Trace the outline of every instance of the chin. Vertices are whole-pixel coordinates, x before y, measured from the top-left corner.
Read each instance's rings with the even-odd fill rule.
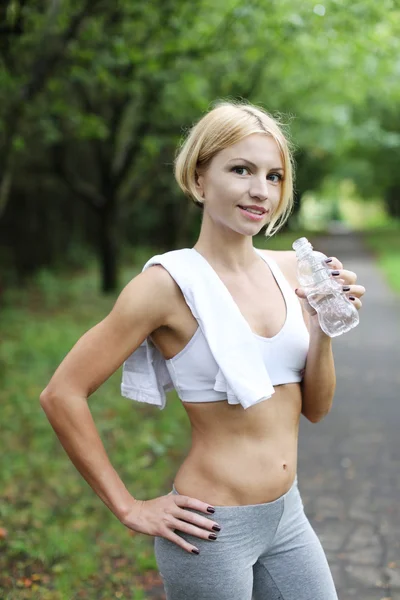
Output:
[[[260,227],[254,227],[241,230],[236,230],[237,232],[238,233],[244,236],[249,237],[253,237],[259,234],[266,226],[264,225]]]

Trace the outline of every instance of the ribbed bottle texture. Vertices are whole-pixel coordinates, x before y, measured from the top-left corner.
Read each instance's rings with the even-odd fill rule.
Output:
[[[330,276],[331,271],[325,262],[326,257],[323,253],[315,251],[306,237],[296,239],[292,246],[295,251],[298,260],[297,269],[298,280],[305,292],[309,303],[316,310],[321,328],[329,337],[335,337],[347,332],[358,325],[359,321],[358,311],[342,290],[342,285]]]

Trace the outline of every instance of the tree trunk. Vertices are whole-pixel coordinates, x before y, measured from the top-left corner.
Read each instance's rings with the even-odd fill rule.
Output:
[[[389,215],[392,217],[399,218],[400,216],[400,185],[393,185],[385,192],[385,201]]]
[[[116,229],[116,203],[113,201],[108,201],[106,205],[99,211],[99,236],[98,240],[99,244],[99,256],[101,271],[101,289],[103,293],[116,292],[118,285],[118,278],[117,259],[118,253]]]

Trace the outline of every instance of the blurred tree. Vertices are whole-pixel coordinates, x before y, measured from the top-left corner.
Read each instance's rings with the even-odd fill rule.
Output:
[[[196,0],[189,4],[180,0],[152,0],[146,3],[128,0],[114,2],[52,1],[44,14],[40,2],[9,1],[3,11],[6,34],[1,43],[2,59],[0,77],[1,174],[3,207],[14,173],[24,173],[41,178],[55,177],[65,188],[55,202],[83,200],[91,212],[98,256],[102,265],[102,290],[114,290],[117,284],[117,248],[124,239],[143,242],[152,234],[161,246],[184,245],[193,234],[195,208],[178,193],[171,174],[174,150],[183,130],[210,107],[210,101],[219,97],[248,98],[289,122],[292,138],[296,140],[298,202],[304,191],[318,187],[328,172],[340,175],[352,168],[361,185],[371,157],[382,157],[389,143],[396,146],[398,130],[389,130],[384,116],[400,94],[394,57],[399,50],[399,11],[392,0],[356,0],[350,5],[334,0],[320,4],[307,0],[294,6],[292,0],[275,0],[269,3],[253,0],[244,5],[236,0],[227,0],[223,6],[210,0]],[[388,167],[380,191],[391,190],[395,178]],[[29,182],[19,177],[14,180],[14,194],[24,186],[24,194],[29,194]],[[54,224],[54,236],[60,235],[60,225]]]
[[[0,28],[1,38],[0,48],[1,54],[0,71],[1,113],[2,135],[0,150],[0,216],[4,211],[10,191],[14,169],[14,158],[23,145],[23,139],[19,134],[20,123],[28,106],[44,88],[49,78],[62,60],[69,44],[78,34],[80,26],[88,16],[94,14],[99,3],[97,0],[91,0],[83,4],[79,11],[72,12],[66,26],[60,26],[62,8],[60,0],[52,0],[43,15],[40,2],[28,7],[26,0],[8,0],[0,6],[1,23]]]

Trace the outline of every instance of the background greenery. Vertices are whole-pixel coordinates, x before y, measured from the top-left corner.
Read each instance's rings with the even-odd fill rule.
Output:
[[[111,4],[102,0],[52,0],[47,3],[8,0],[0,7],[0,258],[3,286],[19,283],[24,275],[44,266],[58,269],[85,264],[92,255],[98,257],[102,290],[118,289],[118,266],[125,251],[153,241],[162,248],[186,246],[196,233],[197,209],[182,197],[171,175],[175,149],[183,132],[219,98],[244,98],[263,106],[272,113],[281,115],[296,146],[297,175],[296,192],[298,201],[292,221],[294,225],[305,193],[313,193],[331,216],[340,217],[337,191],[342,181],[351,181],[353,199],[380,203],[391,217],[400,217],[400,172],[397,166],[400,155],[399,83],[400,9],[395,0],[330,0],[319,5],[315,0],[263,0],[212,2],[208,0],[151,0],[145,3],[129,0],[118,0]]]
[[[194,244],[201,214],[180,193],[171,175],[175,149],[184,131],[219,98],[245,98],[282,117],[295,147],[297,169],[295,210],[285,230],[270,240],[257,239],[256,245],[288,250],[296,236],[345,227],[364,231],[365,239],[394,288],[400,292],[400,139],[399,96],[400,9],[394,0],[260,1],[191,1],[82,0],[8,1],[0,5],[0,391],[2,412],[0,444],[0,597],[11,599],[146,598],[154,565],[151,539],[130,534],[110,514],[71,466],[39,406],[39,395],[59,363],[79,336],[108,313],[120,288],[139,271],[146,259],[156,252]],[[108,454],[128,486],[140,499],[169,491],[176,465],[188,448],[188,418],[173,393],[164,412],[119,397],[120,373],[116,373],[89,401]]]

